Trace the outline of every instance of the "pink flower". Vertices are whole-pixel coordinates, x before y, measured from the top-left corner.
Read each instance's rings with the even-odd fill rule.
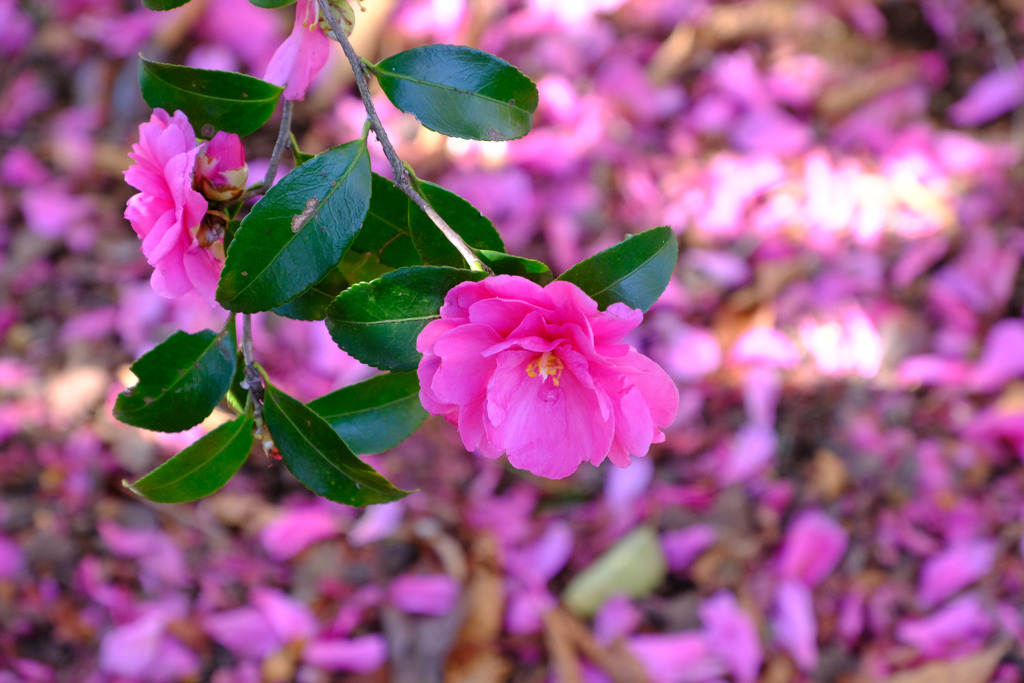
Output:
[[[972,584],[987,575],[994,567],[998,551],[997,542],[987,539],[969,539],[955,542],[943,551],[929,557],[922,566],[917,600],[925,607],[932,607],[961,589]]]
[[[787,580],[779,586],[776,596],[776,610],[772,622],[775,633],[776,642],[788,652],[801,670],[808,672],[816,668],[818,663],[817,624],[813,604],[813,599],[809,588],[797,581]]]
[[[236,134],[219,131],[201,149],[197,157],[195,172],[195,186],[210,200],[222,202],[237,198],[244,192],[248,174],[244,151],[240,138]]]
[[[330,49],[330,40],[319,26],[319,7],[316,0],[299,0],[296,5],[296,16],[292,32],[286,40],[280,45],[271,58],[264,76],[264,80],[285,87],[283,95],[287,100],[300,100],[304,98],[308,87],[326,63]]]
[[[643,313],[618,302],[599,312],[597,303],[572,283],[557,281],[543,287],[521,277],[503,275],[458,285],[448,293],[438,319],[428,324],[418,337],[417,348],[424,355],[418,368],[421,401],[426,409],[457,425],[466,449],[493,458],[507,452],[511,465],[551,479],[566,477],[587,461],[597,465],[607,457],[620,468],[630,464],[630,455],[645,456],[651,444],[665,440],[662,430],[672,422],[678,409],[678,390],[663,369],[620,339],[641,322]]]
[[[739,604],[736,598],[727,591],[721,591],[702,602],[699,608],[700,619],[704,622],[710,648],[728,668],[738,683],[752,683],[757,680],[763,658],[763,653],[757,627],[753,619]]]
[[[779,573],[783,578],[798,581],[810,587],[817,585],[833,571],[846,551],[849,540],[848,534],[840,524],[821,511],[812,510],[803,513],[790,524],[785,543],[779,557]]]
[[[460,596],[460,587],[457,581],[445,574],[402,574],[393,579],[389,588],[389,596],[392,604],[405,613],[439,616],[449,613],[455,606]]]
[[[125,173],[125,181],[140,191],[130,198],[124,215],[142,240],[142,250],[149,264],[155,268],[151,281],[152,287],[160,295],[171,299],[195,290],[212,303],[223,260],[223,248],[220,242],[206,243],[214,249],[205,248],[196,237],[208,208],[207,200],[193,188],[192,179],[197,156],[200,151],[192,127],[184,113],[177,111],[172,118],[163,109],[156,109],[149,122],[140,125],[140,140],[129,155],[135,162]]]

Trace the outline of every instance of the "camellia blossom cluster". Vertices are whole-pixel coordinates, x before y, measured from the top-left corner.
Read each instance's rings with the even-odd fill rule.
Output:
[[[423,355],[418,369],[421,401],[429,413],[441,415],[457,426],[466,449],[494,459],[505,452],[513,466],[549,478],[566,478],[584,461],[599,465],[606,457],[621,468],[630,464],[630,455],[645,456],[652,444],[664,441],[663,429],[672,423],[678,410],[678,390],[663,368],[621,340],[642,321],[642,312],[617,302],[601,312],[596,302],[574,284],[557,280],[543,287],[522,277],[502,275],[477,282],[465,282],[448,291],[440,318],[429,323],[418,337],[417,348]]]
[[[129,154],[135,163],[125,171],[125,181],[140,191],[128,200],[125,217],[142,240],[142,251],[154,269],[150,284],[159,295],[170,298],[182,296],[195,290],[212,304],[224,257],[223,240],[224,216],[211,209],[209,201],[224,201],[240,195],[247,179],[244,151],[237,135],[218,132],[208,143],[200,144],[184,112],[176,111],[173,116],[159,108],[154,111],[149,122],[139,125],[140,139]]]

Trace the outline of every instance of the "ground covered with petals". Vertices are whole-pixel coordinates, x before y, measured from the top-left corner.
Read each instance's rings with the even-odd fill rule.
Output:
[[[137,91],[135,55],[262,75],[294,24],[293,8],[263,11],[242,0],[209,0],[160,15],[122,2],[0,2],[0,613],[0,681],[406,681],[899,682],[1024,680],[1024,360],[1021,175],[1024,19],[1009,2],[680,2],[673,0],[470,2],[372,0],[356,18],[356,48],[370,61],[425,42],[469,44],[507,58],[539,83],[540,101],[533,132],[520,142],[477,143],[439,138],[377,98],[385,124],[416,173],[464,195],[496,224],[511,252],[544,260],[558,273],[630,233],[669,224],[681,240],[681,259],[669,290],[624,341],[664,366],[680,393],[677,419],[647,456],[620,470],[610,461],[552,482],[469,453],[453,427],[437,416],[406,444],[367,460],[413,496],[360,511],[315,499],[277,464],[256,453],[226,489],[193,505],[147,505],[122,486],[210,428],[158,437],[115,423],[110,410],[132,360],[177,329],[196,330],[224,323],[200,296],[169,300],[155,295],[139,240],[122,215],[133,191],[122,178],[147,109]],[[257,353],[285,391],[309,400],[371,373],[338,350],[322,326],[260,315],[255,321]],[[358,137],[365,114],[335,48],[295,111],[301,150],[316,151]],[[272,126],[245,141],[250,178],[262,178],[273,141]]]

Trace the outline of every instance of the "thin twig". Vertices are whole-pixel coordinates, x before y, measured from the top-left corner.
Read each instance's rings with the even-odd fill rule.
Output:
[[[471,269],[491,273],[490,269],[477,257],[466,243],[430,205],[422,195],[413,187],[404,165],[390,141],[377,113],[371,97],[364,63],[354,49],[330,8],[329,0],[317,0],[320,7],[330,26],[335,38],[341,45],[354,73],[356,84],[370,121],[370,126],[377,138],[391,166],[395,184],[402,191],[425,213],[463,257]]]
[[[262,378],[255,367],[251,320],[251,314],[243,313],[242,349],[245,379],[249,393],[252,399],[254,411],[254,419],[258,422],[262,420],[263,387]]]
[[[254,412],[254,418],[257,424],[262,424],[262,409],[264,394],[263,380],[259,372],[255,367],[252,332],[251,314],[245,313],[243,317],[243,324],[241,344],[244,364],[244,374],[249,394],[252,400]],[[278,135],[272,153],[265,177],[260,185],[260,189],[264,195],[272,186],[276,177],[278,164],[291,134],[292,104],[291,100],[285,100],[282,109],[282,115]]]
[[[267,170],[261,185],[264,190],[264,195],[274,183],[280,158],[289,139],[292,115],[292,101],[285,99],[282,109],[282,116],[278,136],[276,140]]]

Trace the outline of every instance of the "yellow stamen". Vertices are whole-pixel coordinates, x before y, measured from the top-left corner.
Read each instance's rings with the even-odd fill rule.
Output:
[[[549,352],[544,352],[541,356],[530,362],[526,367],[526,373],[531,377],[541,377],[543,382],[550,376],[555,387],[559,386],[560,379],[564,365],[558,357]]]

